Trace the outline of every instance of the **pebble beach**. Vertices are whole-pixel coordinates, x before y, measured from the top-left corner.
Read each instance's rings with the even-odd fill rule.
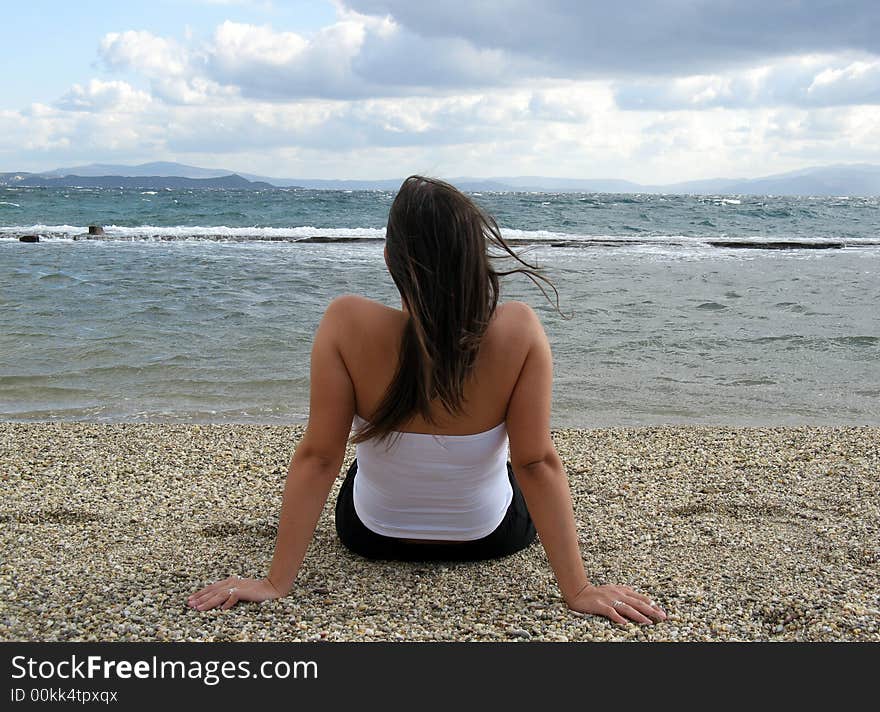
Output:
[[[187,607],[185,597],[206,583],[229,575],[264,576],[271,558],[281,497],[290,458],[303,431],[302,426],[214,425],[54,422],[0,422],[0,542],[0,640],[14,641],[880,641],[880,427],[731,428],[699,426],[555,430],[553,434],[570,481],[583,556],[592,583],[623,583],[650,595],[670,616],[659,625],[618,627],[605,619],[571,612],[564,605],[540,542],[510,557],[488,562],[372,562],[349,553],[336,538],[332,509],[344,469],[334,486],[293,591],[285,598],[260,604],[242,603],[228,611],[197,612]]]

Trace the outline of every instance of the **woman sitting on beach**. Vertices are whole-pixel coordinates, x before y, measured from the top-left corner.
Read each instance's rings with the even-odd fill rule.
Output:
[[[483,213],[468,197],[444,182],[413,175],[404,182],[391,207],[386,231],[385,262],[402,299],[401,311],[353,294],[332,300],[315,335],[311,356],[310,409],[307,429],[291,460],[279,519],[276,547],[268,577],[261,579],[228,578],[201,589],[187,600],[197,610],[228,609],[240,601],[261,601],[285,596],[292,589],[328,495],[340,471],[352,425],[358,452],[337,497],[335,512],[337,534],[345,547],[366,558],[396,560],[482,560],[510,555],[533,544],[537,531],[567,606],[576,611],[604,616],[618,623],[662,621],[666,614],[646,596],[620,585],[590,585],[579,548],[568,478],[550,435],[552,360],[547,338],[538,317],[527,304],[513,301],[499,304],[499,277],[516,272],[544,279],[506,245],[494,220]],[[526,267],[499,273],[491,268],[488,242]]]

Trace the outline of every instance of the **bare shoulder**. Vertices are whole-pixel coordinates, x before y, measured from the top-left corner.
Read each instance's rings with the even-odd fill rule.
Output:
[[[400,322],[403,317],[402,312],[363,296],[355,294],[344,294],[334,298],[326,308],[319,330],[324,329],[330,334],[350,363],[354,360],[362,361],[379,345],[387,349],[400,329]]]
[[[499,304],[499,312],[503,312],[508,319],[512,319],[521,323],[538,321],[538,317],[530,305],[521,301],[511,300]]]
[[[334,313],[358,311],[373,306],[382,306],[379,303],[361,295],[348,293],[340,295],[332,299],[327,308],[327,311],[333,311]]]
[[[509,344],[520,343],[525,345],[530,344],[536,339],[544,336],[544,330],[539,318],[530,305],[520,301],[508,301],[499,305],[497,310],[498,316],[498,329],[501,333],[505,342]]]
[[[337,322],[352,324],[363,323],[363,319],[372,320],[385,313],[394,311],[385,305],[363,296],[355,294],[344,294],[334,298],[329,304],[325,312],[325,318]]]

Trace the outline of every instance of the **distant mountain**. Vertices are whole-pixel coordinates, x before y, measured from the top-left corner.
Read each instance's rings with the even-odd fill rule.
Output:
[[[880,195],[880,166],[864,164],[842,165],[814,168],[733,183],[727,190],[733,193],[751,194],[839,196],[859,196]]]
[[[265,180],[281,187],[287,187],[293,184],[299,187],[317,190],[383,190],[396,191],[400,186],[402,179],[373,180],[344,180],[322,179],[284,179],[266,178]]]
[[[501,177],[486,179],[491,183],[508,186],[508,188],[523,191],[583,192],[616,193],[646,192],[646,186],[625,180],[609,179],[575,179],[530,176],[526,177]],[[451,180],[456,185],[463,183],[472,183],[476,185],[480,183],[480,179],[464,178]],[[484,190],[492,188],[481,188]]]
[[[880,195],[880,166],[865,164],[849,164],[815,167],[752,179],[738,178],[725,178],[690,181],[660,185],[650,185],[615,179],[575,179],[532,176],[479,178],[466,177],[450,178],[450,182],[466,191],[514,191],[687,194],[712,195],[772,195],[867,196]],[[25,173],[0,173],[0,185],[97,185],[152,188],[177,187],[259,188],[290,187],[330,190],[397,190],[402,179],[368,180],[290,179],[268,177],[217,169],[208,169],[171,162],[155,162],[132,166],[105,164],[93,164],[39,174]],[[140,182],[128,183],[130,178],[138,178]],[[211,180],[228,181],[210,185]],[[203,181],[194,184],[185,181]],[[97,179],[100,183],[87,183]]]
[[[237,189],[256,190],[275,189],[273,185],[263,182],[253,182],[235,174],[219,177],[198,179],[194,178],[157,176],[123,176],[115,175],[91,176],[67,175],[63,177],[49,177],[31,174],[0,174],[0,185],[12,185],[24,187],[73,187],[106,188],[147,189],[155,190],[170,189]]]
[[[703,180],[689,181],[659,186],[650,186],[646,192],[657,192],[671,194],[689,194],[712,195],[723,194],[734,191],[729,191],[730,187],[744,182],[744,179],[705,179]]]
[[[209,169],[173,162],[151,162],[137,165],[109,164],[91,164],[67,168],[61,168],[38,174],[47,178],[63,177],[71,175],[87,177],[119,176],[156,177],[180,177],[197,179],[216,178],[231,175],[239,175],[251,181],[266,182],[279,187],[301,187],[295,180],[271,178],[227,169]]]
[[[85,177],[119,176],[142,177],[181,177],[198,179],[222,177],[235,174],[243,175],[233,170],[208,169],[172,162],[152,162],[132,166],[113,164],[92,164],[67,168],[62,168],[39,174],[46,177],[63,177],[73,175]]]
[[[808,168],[796,171],[753,179],[739,179],[719,178],[660,185],[648,185],[619,180],[591,180],[551,179],[539,177],[519,178],[493,178],[494,182],[510,184],[520,190],[552,190],[562,192],[593,192],[714,195],[762,195],[863,196],[880,195],[880,166],[857,164]]]

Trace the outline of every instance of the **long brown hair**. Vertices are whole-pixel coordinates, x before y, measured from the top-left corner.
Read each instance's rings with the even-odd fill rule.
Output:
[[[386,251],[388,268],[408,313],[396,372],[370,422],[357,432],[351,441],[356,443],[375,438],[383,441],[400,425],[418,414],[432,424],[431,403],[436,399],[451,414],[462,413],[464,384],[473,368],[482,338],[496,309],[499,297],[499,277],[517,273],[525,274],[550,299],[538,280],[542,280],[554,290],[558,312],[558,292],[550,280],[538,273],[538,267],[526,262],[507,245],[496,222],[468,197],[451,185],[440,180],[414,175],[404,181],[390,209],[386,232]],[[489,260],[497,258],[512,258],[524,266],[505,271],[496,271]],[[501,248],[502,254],[489,254],[489,245]]]

